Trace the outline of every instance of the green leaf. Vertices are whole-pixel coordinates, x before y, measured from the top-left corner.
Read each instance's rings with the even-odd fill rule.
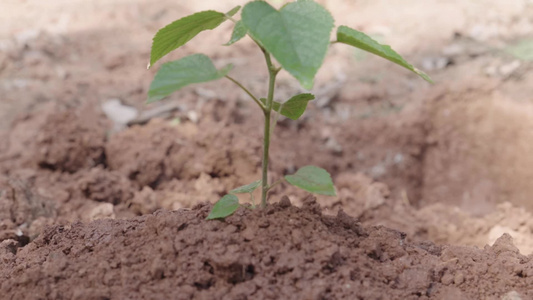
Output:
[[[230,39],[225,45],[226,46],[232,45],[241,39],[246,35],[248,30],[247,29],[245,25],[243,24],[241,20],[239,20],[235,25],[233,30],[232,35]]]
[[[406,61],[388,45],[382,45],[367,35],[359,31],[350,28],[346,26],[340,26],[337,30],[337,40],[338,42],[353,46],[379,56],[406,68],[414,72],[428,82],[433,83],[433,82],[429,76],[420,70],[414,67]]]
[[[332,181],[330,174],[325,170],[321,168],[314,166],[306,166],[299,169],[295,174],[291,175],[286,175],[285,178],[289,183],[295,186],[312,193],[332,196],[336,196],[335,188]]]
[[[252,193],[255,189],[261,185],[262,181],[261,179],[256,181],[255,181],[247,185],[242,186],[232,190],[228,193],[233,194]]]
[[[207,30],[211,30],[217,27],[227,19],[227,15],[231,16],[237,12],[240,7],[236,7],[226,14],[212,10],[199,12],[180,19],[166,26],[158,31],[154,37],[151,50],[151,54],[149,67],[155,64],[160,59],[167,54],[185,44],[201,32]]]
[[[250,35],[260,43],[281,65],[285,69],[298,80],[304,88],[308,89],[312,88],[314,78],[324,59],[329,45],[330,34],[334,24],[334,20],[328,11],[319,4],[312,1],[299,0],[283,6],[280,11],[263,1],[249,2],[242,10],[242,21],[248,29]]]
[[[210,220],[213,219],[224,218],[234,213],[238,209],[239,205],[239,200],[235,195],[227,194],[220,199],[213,207],[210,213],[206,219]]]
[[[306,94],[301,94],[294,96],[286,102],[282,104],[281,102],[273,101],[272,105],[272,109],[289,118],[293,120],[297,120],[304,113],[307,106],[308,102],[315,99],[315,95],[308,93],[304,93]],[[265,105],[267,99],[263,98],[258,99]]]
[[[232,67],[233,66],[229,65],[220,70],[217,70],[210,59],[206,55],[200,54],[194,54],[178,60],[163,64],[161,68],[156,75],[150,86],[148,94],[149,98],[147,103],[151,103],[162,99],[172,93],[190,84],[210,81],[222,78],[229,72]]]
[[[296,120],[305,112],[308,102],[316,98],[314,95],[309,93],[303,93],[305,94],[300,94],[292,97],[286,102],[281,105],[281,109],[280,113],[284,116],[289,118],[293,120]],[[276,111],[279,111],[279,102],[274,102],[273,106]],[[277,110],[276,108],[277,105]]]
[[[227,18],[228,17],[231,17],[235,15],[241,8],[241,6],[237,6],[233,8],[233,9],[226,13]]]

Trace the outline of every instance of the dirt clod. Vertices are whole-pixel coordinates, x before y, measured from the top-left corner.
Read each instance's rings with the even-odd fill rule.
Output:
[[[69,110],[50,115],[37,138],[35,161],[40,167],[69,172],[75,172],[82,169],[95,166],[104,163],[105,125],[94,121],[96,114],[86,110]]]
[[[134,189],[130,181],[125,178],[119,173],[106,171],[102,168],[96,168],[92,169],[79,179],[78,184],[79,189],[84,195],[86,197],[95,201],[102,202],[107,202],[114,204],[124,203],[130,200],[133,195],[132,192]]]

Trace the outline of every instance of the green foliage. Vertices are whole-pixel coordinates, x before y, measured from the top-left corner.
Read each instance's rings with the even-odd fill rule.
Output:
[[[321,168],[314,166],[306,166],[299,169],[295,174],[291,175],[286,175],[285,178],[289,183],[304,190],[312,193],[325,195],[332,196],[336,196],[335,188],[332,181],[330,174],[325,170]]]
[[[312,1],[299,1],[286,4],[279,12],[267,3],[262,1],[251,2],[244,6],[242,13],[242,21],[248,29],[251,36],[256,40],[270,53],[274,56],[281,66],[296,78],[305,89],[310,89],[313,84],[314,77],[324,60],[329,44],[329,38],[334,22],[329,12],[320,5]]]
[[[315,99],[315,95],[308,93],[300,94],[291,97],[286,103],[282,103],[275,101],[273,102],[272,109],[280,114],[293,120],[297,120],[305,111],[307,107],[308,102]],[[261,97],[260,101],[266,105],[266,99]]]
[[[229,17],[233,16],[240,9],[240,5],[226,14],[210,10],[197,13],[180,19],[168,25],[157,32],[153,39],[150,62],[149,67],[164,56],[174,50],[184,45],[202,31],[207,30],[211,30],[217,27]]]
[[[148,97],[149,95],[148,103],[157,101],[180,89],[189,84],[206,82],[222,78],[231,70],[232,66],[229,65],[220,70],[216,69],[209,57],[202,54],[194,54],[178,60],[163,64],[161,68],[157,73],[149,88]]]
[[[308,102],[315,99],[315,95],[308,93],[300,94],[296,95],[291,98],[286,102],[282,104],[278,103],[279,102],[274,102],[273,109],[278,112],[284,116],[289,118],[293,120],[296,120],[303,114],[307,107]]]
[[[380,44],[367,35],[361,32],[346,26],[340,26],[337,31],[337,40],[338,42],[353,46],[379,56],[406,68],[417,74],[425,80],[433,84],[433,82],[429,76],[423,72],[414,67],[406,61],[389,46]]]
[[[296,121],[305,112],[308,103],[315,98],[312,94],[306,93],[293,96],[284,104],[274,101],[275,78],[280,70],[284,69],[297,79],[304,88],[311,89],[314,79],[325,58],[330,42],[330,33],[334,26],[334,20],[326,9],[312,0],[297,0],[283,6],[279,11],[264,1],[252,1],[243,7],[241,21],[232,18],[241,9],[237,6],[226,14],[210,10],[201,12],[180,19],[159,30],[153,40],[150,62],[150,66],[170,52],[184,45],[202,31],[214,29],[226,20],[230,20],[236,24],[227,45],[231,45],[248,35],[259,47],[264,54],[269,74],[269,84],[268,97],[264,98],[257,97],[241,83],[228,75],[232,65],[217,70],[211,60],[203,54],[194,54],[175,61],[163,64],[150,86],[148,94],[148,102],[153,102],[161,99],[189,84],[205,82],[225,77],[244,90],[265,114],[264,157],[262,167],[262,179],[232,190],[215,204],[207,219],[225,218],[236,211],[239,206],[238,198],[233,194],[249,193],[253,200],[252,193],[261,186],[262,207],[266,206],[268,192],[276,183],[268,185],[268,153],[271,130],[271,113],[278,113]],[[382,57],[414,72],[429,82],[433,82],[428,76],[407,62],[389,46],[380,44],[362,32],[341,25],[337,31],[337,42],[352,46]],[[298,170],[295,174],[283,177],[287,182],[308,192],[332,196],[337,195],[329,172],[317,167],[307,166]],[[279,66],[272,62],[271,56],[275,58]]]
[[[230,41],[227,41],[229,42],[224,45],[228,46],[231,45],[235,43],[244,37],[245,37],[248,31],[248,30],[241,20],[240,20],[235,24]]]
[[[242,186],[234,189],[229,192],[231,194],[236,194],[251,193],[261,185],[262,181],[261,179],[258,180],[253,182],[247,185]]]
[[[234,189],[229,192],[231,194],[246,194],[246,193],[250,195],[250,199],[252,203],[252,208],[255,208],[255,203],[253,195],[253,192],[262,184],[262,180],[260,179],[251,183]]]
[[[234,16],[241,8],[241,6],[237,6],[235,7],[228,12],[226,14],[227,17],[230,18]]]
[[[224,218],[231,215],[237,210],[239,206],[239,200],[235,195],[229,194],[221,198],[213,207],[210,213],[207,218],[208,220],[215,219]]]

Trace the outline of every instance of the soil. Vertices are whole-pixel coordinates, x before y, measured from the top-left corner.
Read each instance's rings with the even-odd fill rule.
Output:
[[[67,227],[58,225],[49,227],[35,240],[17,253],[11,240],[6,240],[1,245],[2,282],[1,293],[15,299],[250,299],[353,299],[355,294],[360,299],[398,299],[498,299],[502,295],[506,297],[532,297],[533,259],[520,254],[508,234],[501,236],[492,247],[488,246],[482,250],[463,246],[439,246],[429,242],[417,243],[409,242],[405,233],[383,227],[364,227],[341,210],[335,217],[323,215],[319,206],[314,198],[306,198],[301,209],[292,205],[285,196],[281,201],[263,210],[252,210],[243,207],[224,221],[205,221],[212,205],[200,204],[191,209],[182,209],[173,212],[159,211],[153,214],[126,220],[100,220],[87,224],[75,223]]]
[[[317,98],[298,122],[280,118],[274,131],[269,178],[274,181],[308,163],[326,168],[332,175],[339,196],[314,198],[288,185],[280,184],[271,192],[271,206],[264,210],[241,209],[223,222],[204,220],[212,204],[233,188],[260,179],[262,116],[246,95],[226,81],[192,86],[172,95],[167,101],[145,106],[147,88],[157,68],[145,71],[151,37],[158,28],[184,15],[209,8],[225,10],[240,1],[184,3],[143,1],[7,1],[0,3],[0,16],[6,25],[0,28],[0,290],[1,299],[248,299],[530,299],[533,273],[533,185],[533,101],[533,64],[526,58],[509,54],[508,48],[533,37],[533,4],[527,0],[491,1],[483,4],[460,1],[320,1],[335,14],[338,23],[361,29],[388,43],[431,75],[437,83],[432,86],[390,63],[334,45],[313,88]],[[260,54],[251,42],[242,40],[233,48],[212,46],[227,42],[230,26],[225,23],[217,34],[208,32],[168,60],[196,52],[207,53],[218,65],[235,64],[234,75],[258,94],[264,93],[266,73]],[[281,101],[302,90],[288,74],[281,72],[276,94]],[[109,113],[109,102],[123,111],[118,116]],[[358,12],[355,20],[348,11]]]

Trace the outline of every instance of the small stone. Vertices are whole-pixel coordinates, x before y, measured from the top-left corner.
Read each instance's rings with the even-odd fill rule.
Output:
[[[425,58],[422,62],[422,68],[428,71],[438,70],[443,69],[450,64],[450,60],[446,57],[427,57],[429,58]]]
[[[445,285],[450,285],[454,280],[454,276],[448,273],[446,273],[441,279],[441,283]]]
[[[93,208],[89,214],[89,220],[94,221],[92,220],[105,219],[115,219],[115,214],[113,208],[113,204],[109,203],[102,203]]]
[[[514,61],[504,65],[500,66],[499,71],[502,76],[506,77],[510,75],[515,71],[521,66],[521,64],[519,60],[514,60]]]
[[[501,298],[501,300],[521,300],[523,299],[518,292],[514,291],[510,291]]]
[[[335,138],[331,137],[329,137],[326,142],[325,147],[334,154],[340,154],[343,152],[343,148]]]
[[[101,107],[104,113],[108,118],[114,122],[115,126],[115,132],[123,128],[131,121],[135,119],[138,115],[138,111],[134,107],[123,105],[119,99],[110,99],[102,104]]]
[[[194,123],[198,123],[199,119],[198,113],[194,111],[189,111],[187,114],[188,119],[192,122]]]
[[[458,273],[454,276],[454,283],[455,285],[459,285],[463,283],[465,279],[464,275],[462,275],[464,274],[460,272]]]

